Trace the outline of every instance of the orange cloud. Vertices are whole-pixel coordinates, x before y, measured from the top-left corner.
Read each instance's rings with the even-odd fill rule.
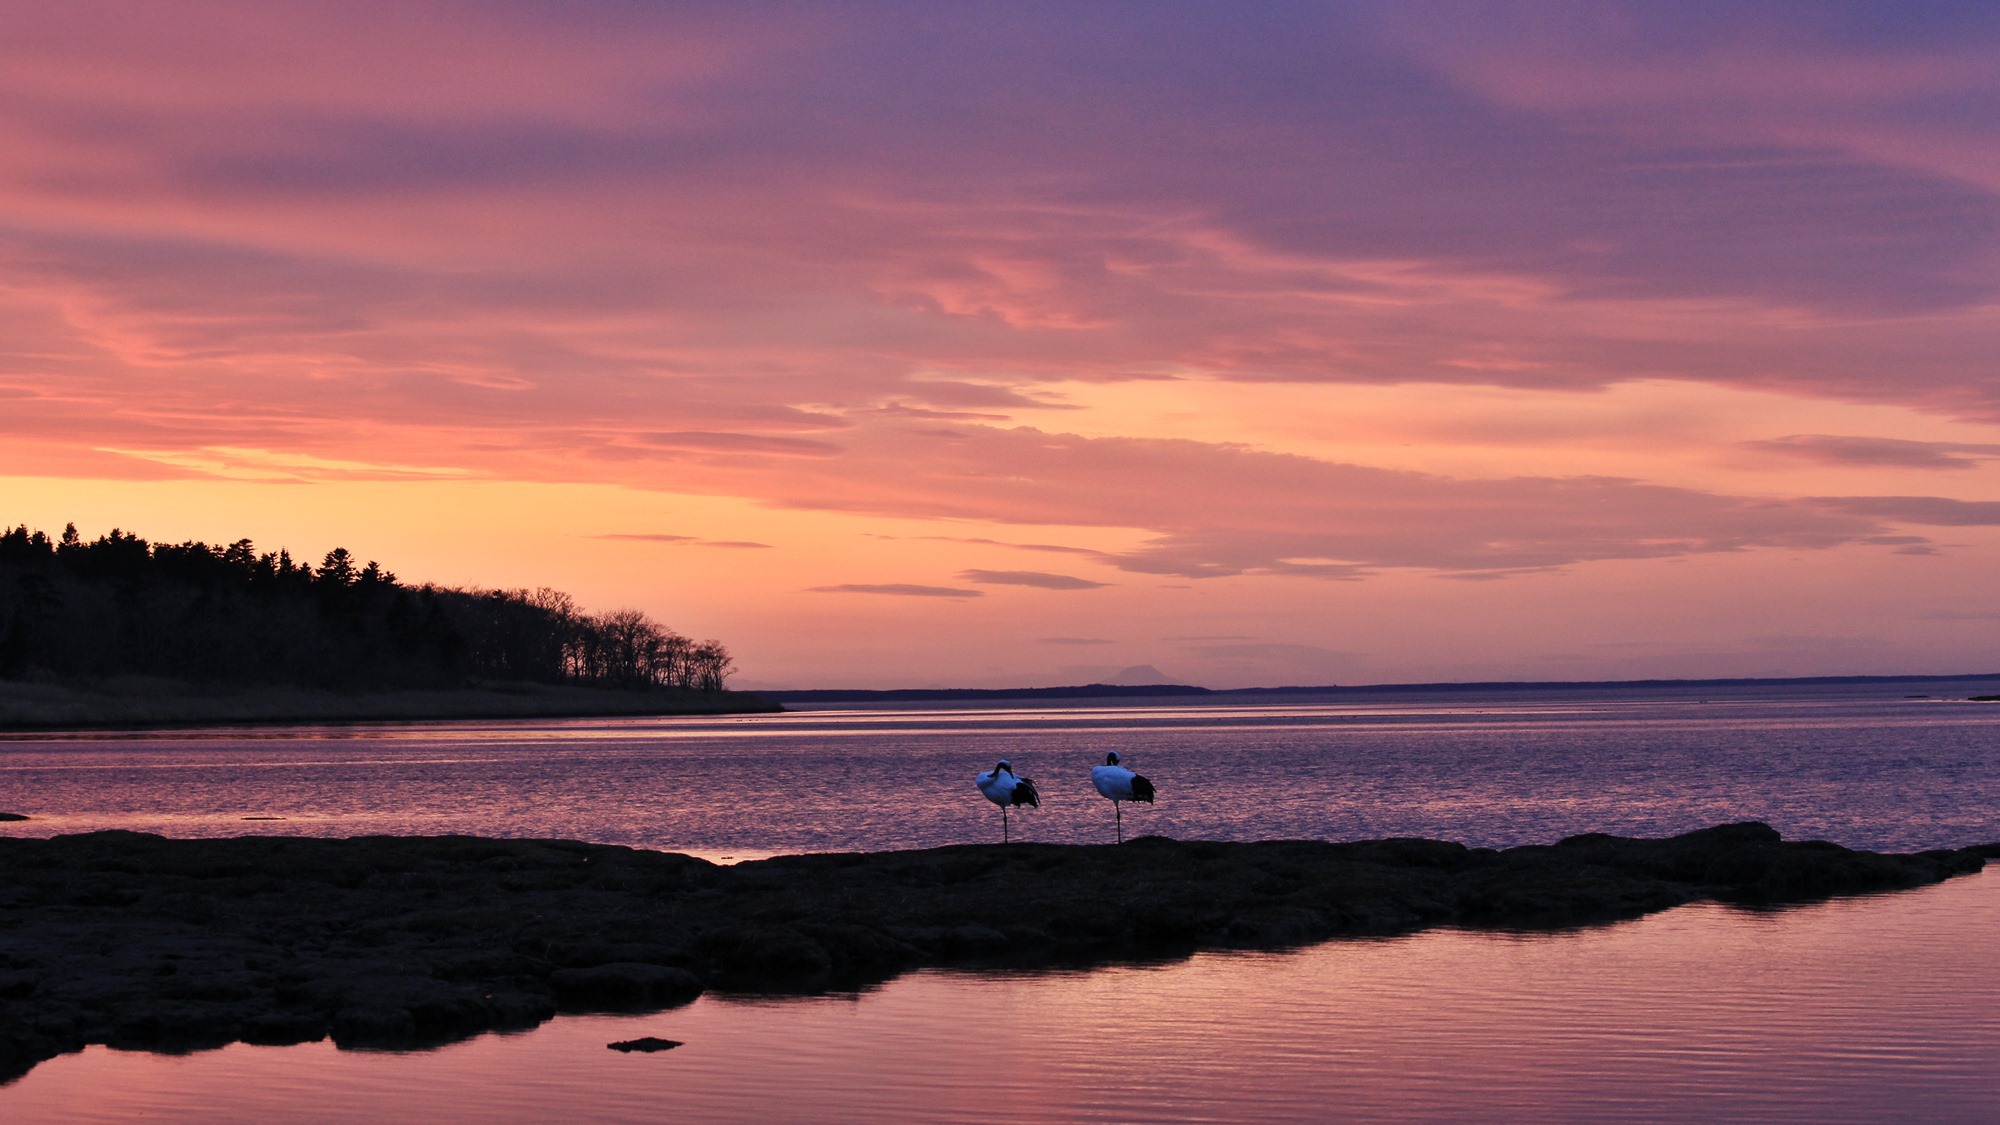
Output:
[[[2000,231],[2000,33],[1965,11],[1876,22],[1843,6],[1672,12],[1641,4],[1452,5],[1448,18],[1385,4],[1257,10],[1008,12],[898,5],[778,10],[629,5],[318,5],[283,2],[103,14],[73,5],[18,5],[0,52],[0,469],[14,479],[282,486],[307,505],[324,489],[447,481],[728,498],[818,538],[807,552],[762,523],[684,544],[739,549],[767,587],[949,599],[969,614],[1010,599],[938,583],[1095,590],[1103,577],[1007,569],[1012,551],[1067,553],[1072,569],[1184,578],[1368,580],[1409,571],[1489,606],[1580,567],[1704,560],[1809,555],[1827,575],[1870,572],[1888,554],[1942,572],[1988,549],[1974,534],[1939,544],[1910,528],[1985,528],[2000,485],[2000,284],[1989,251]],[[1122,636],[1182,601],[1140,577],[1080,600],[1105,620],[1041,627]],[[1758,391],[1758,427],[1719,436],[1668,415],[1689,386]],[[1313,433],[1345,388],[1386,388],[1384,424]],[[1653,396],[1618,421],[1538,408],[1534,395],[1606,401],[1642,384]],[[778,570],[782,558],[831,557],[912,583],[843,583]],[[1257,659],[1323,669],[1330,657],[1279,646]],[[1651,456],[1611,464],[1574,430]],[[796,599],[791,613],[834,614],[843,599]],[[1139,417],[1148,393],[1181,416]]]

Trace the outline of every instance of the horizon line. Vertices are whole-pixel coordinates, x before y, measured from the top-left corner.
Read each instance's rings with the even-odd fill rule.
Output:
[[[1507,680],[1396,682],[1387,683],[1261,686],[1230,688],[1212,688],[1200,685],[1173,683],[1136,685],[1101,683],[993,688],[949,687],[867,688],[759,688],[737,689],[772,697],[900,697],[941,696],[971,697],[1093,692],[1103,695],[1239,694],[1440,690],[1623,687],[1798,685],[1986,681],[2000,680],[2000,672],[1932,674],[1866,674],[1787,677],[1650,678],[1623,680]]]

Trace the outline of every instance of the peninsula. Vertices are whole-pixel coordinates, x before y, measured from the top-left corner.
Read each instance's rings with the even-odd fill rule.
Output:
[[[1202,948],[1282,948],[1344,935],[1396,935],[1438,925],[1552,929],[1619,920],[1703,899],[1760,905],[1915,887],[1979,870],[2000,844],[1897,856],[1784,840],[1768,825],[1744,822],[1653,841],[1596,834],[1497,851],[1432,840],[1203,842],[1147,837],[1122,845],[965,845],[906,852],[795,855],[725,867],[682,855],[568,841],[433,837],[171,839],[119,831],[42,839],[0,838],[0,1081],[88,1044],[171,1051],[332,1039],[341,1047],[417,1047],[541,1023],[559,1012],[642,1011],[683,1004],[708,989],[802,994],[867,986],[920,966],[1051,966],[1181,956]]]
[[[705,692],[666,688],[615,688],[573,683],[551,684],[519,681],[475,682],[464,686],[401,690],[333,690],[271,685],[254,687],[194,683],[166,678],[128,677],[87,684],[0,683],[0,730],[30,731],[285,724],[723,714],[782,711],[782,705],[751,693],[728,691]]]
[[[153,543],[118,529],[88,541],[71,525],[56,537],[22,526],[0,531],[0,729],[246,722],[399,720],[709,713],[782,709],[756,696],[724,689],[734,661],[719,640],[693,641],[634,609],[587,613],[562,591],[409,585],[375,561],[361,562],[345,548],[330,549],[317,566],[294,560],[288,550],[260,551],[246,538],[226,545]]]

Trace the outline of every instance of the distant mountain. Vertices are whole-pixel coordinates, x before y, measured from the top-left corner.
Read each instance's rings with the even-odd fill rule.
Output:
[[[1104,682],[1111,685],[1134,686],[1147,686],[1172,685],[1171,678],[1149,663],[1125,668]]]

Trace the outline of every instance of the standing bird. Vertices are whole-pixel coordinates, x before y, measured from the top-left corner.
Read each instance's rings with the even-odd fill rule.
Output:
[[[1120,754],[1111,751],[1106,757],[1105,764],[1092,769],[1092,782],[1100,794],[1114,802],[1119,842],[1122,843],[1122,801],[1154,802],[1155,790],[1150,780],[1120,765]]]
[[[1033,779],[1015,775],[1008,760],[1002,759],[992,771],[978,774],[975,779],[976,786],[987,799],[1001,807],[1003,814],[1003,843],[1010,842],[1008,815],[1011,807],[1023,805],[1039,808],[1039,795]]]

